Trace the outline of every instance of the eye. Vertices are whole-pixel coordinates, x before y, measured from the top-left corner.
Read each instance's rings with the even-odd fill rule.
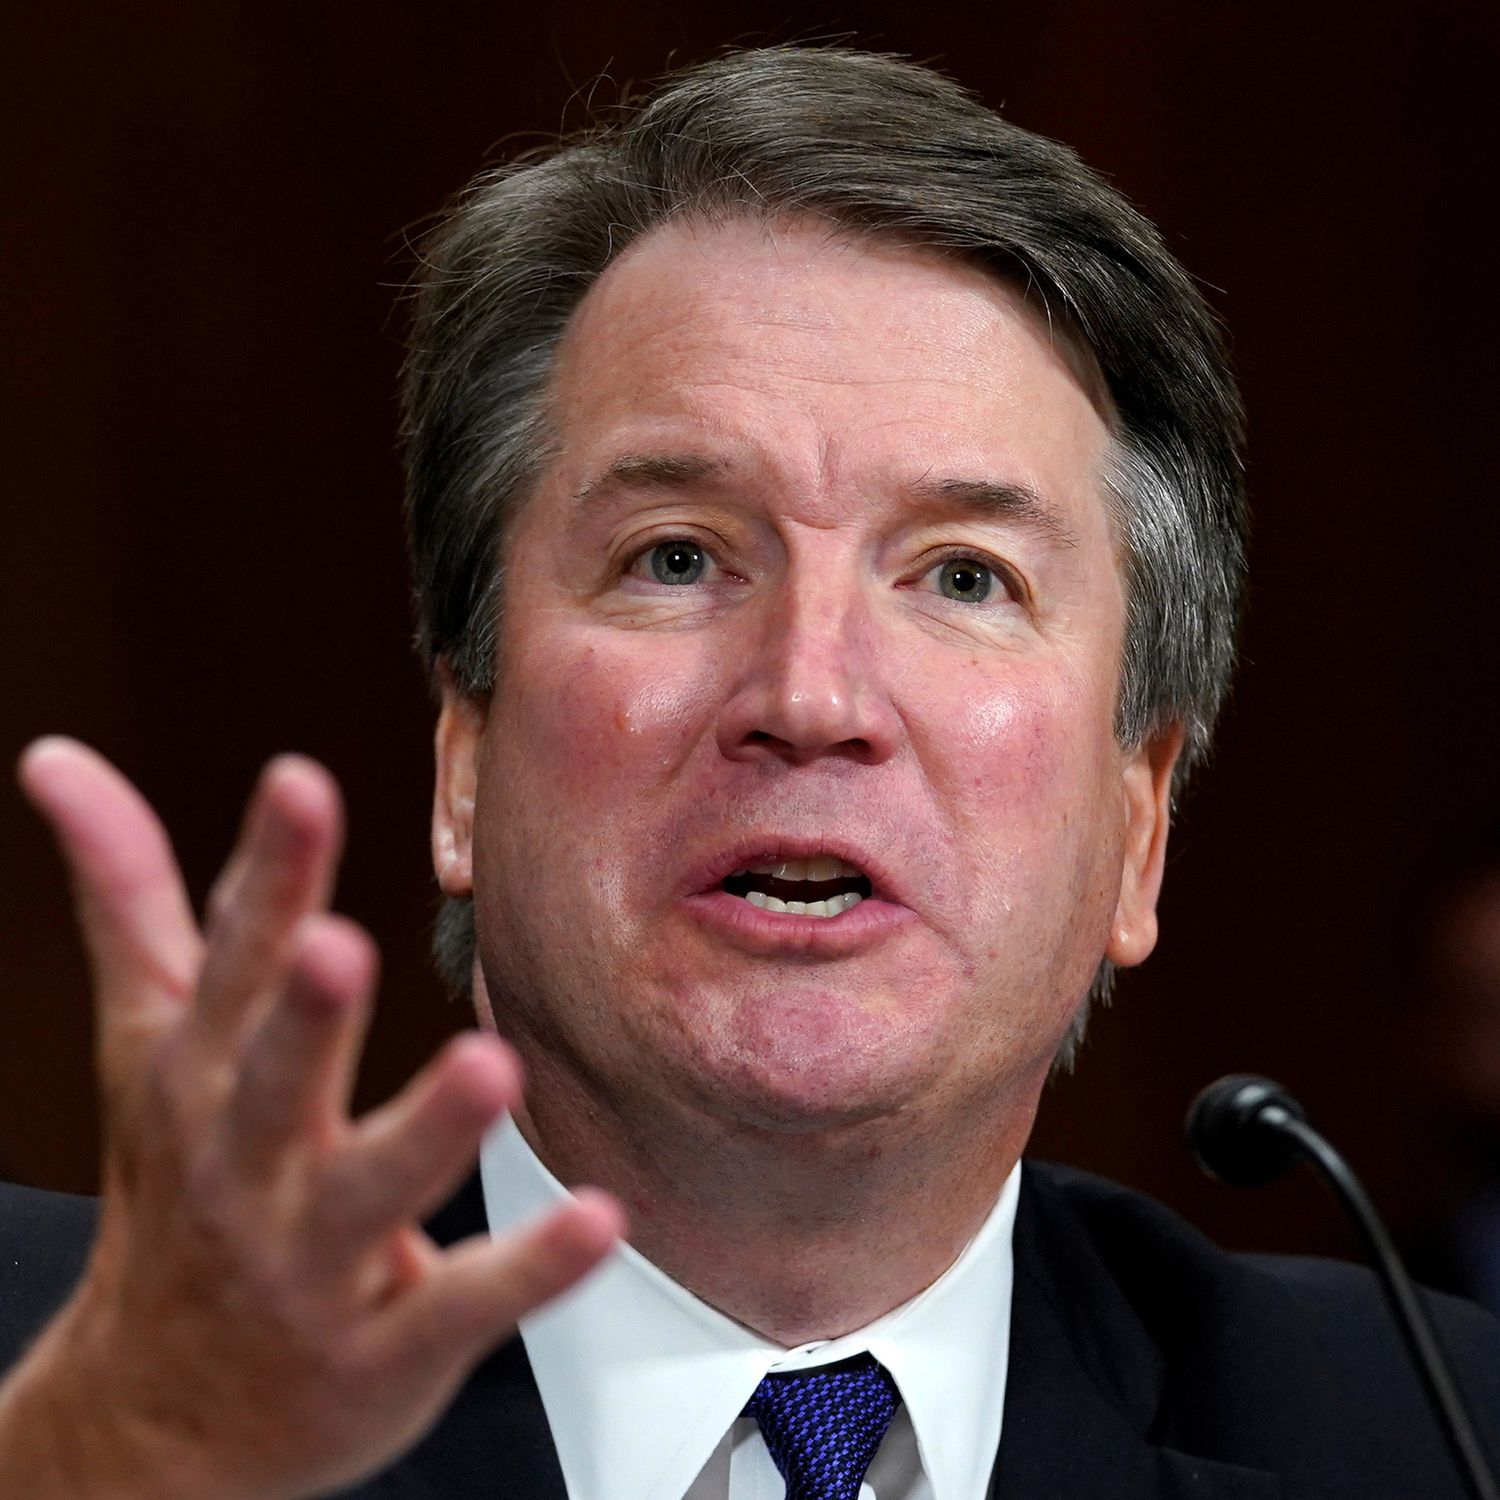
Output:
[[[983,602],[989,597],[996,580],[995,572],[989,565],[970,557],[949,558],[934,570],[938,589],[947,597],[958,602],[975,604]]]
[[[660,583],[668,585],[688,585],[698,582],[706,568],[707,558],[703,549],[692,541],[678,538],[662,542],[649,549],[647,556],[653,577]]]

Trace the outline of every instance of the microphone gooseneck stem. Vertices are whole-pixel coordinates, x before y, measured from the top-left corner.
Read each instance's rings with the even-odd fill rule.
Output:
[[[1432,1324],[1369,1197],[1341,1155],[1319,1132],[1278,1104],[1271,1103],[1261,1109],[1257,1122],[1292,1138],[1354,1220],[1435,1409],[1460,1471],[1465,1475],[1473,1500],[1500,1500],[1500,1492],[1461,1396],[1451,1377]]]

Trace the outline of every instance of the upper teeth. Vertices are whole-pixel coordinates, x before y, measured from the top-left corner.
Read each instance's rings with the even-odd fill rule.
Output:
[[[739,873],[767,875],[780,880],[822,882],[836,879],[860,877],[862,871],[835,857],[823,855],[812,858],[751,864]]]

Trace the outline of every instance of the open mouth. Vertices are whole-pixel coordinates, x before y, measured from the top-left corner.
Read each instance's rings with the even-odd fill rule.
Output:
[[[822,855],[813,858],[755,863],[734,872],[722,881],[722,889],[763,910],[823,918],[838,917],[872,894],[871,880],[855,867],[835,857]]]

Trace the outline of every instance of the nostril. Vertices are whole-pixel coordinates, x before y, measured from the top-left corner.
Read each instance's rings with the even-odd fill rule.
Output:
[[[741,748],[765,749],[786,760],[800,763],[814,760],[830,754],[860,760],[873,760],[877,758],[874,748],[869,740],[857,736],[821,743],[804,744],[761,730],[754,730],[745,734],[740,742]]]
[[[901,722],[892,704],[883,693],[820,695],[805,692],[781,693],[764,684],[751,684],[726,703],[719,719],[716,738],[721,751],[727,758],[802,765],[827,757],[864,764],[877,764],[895,753],[902,736]]]

